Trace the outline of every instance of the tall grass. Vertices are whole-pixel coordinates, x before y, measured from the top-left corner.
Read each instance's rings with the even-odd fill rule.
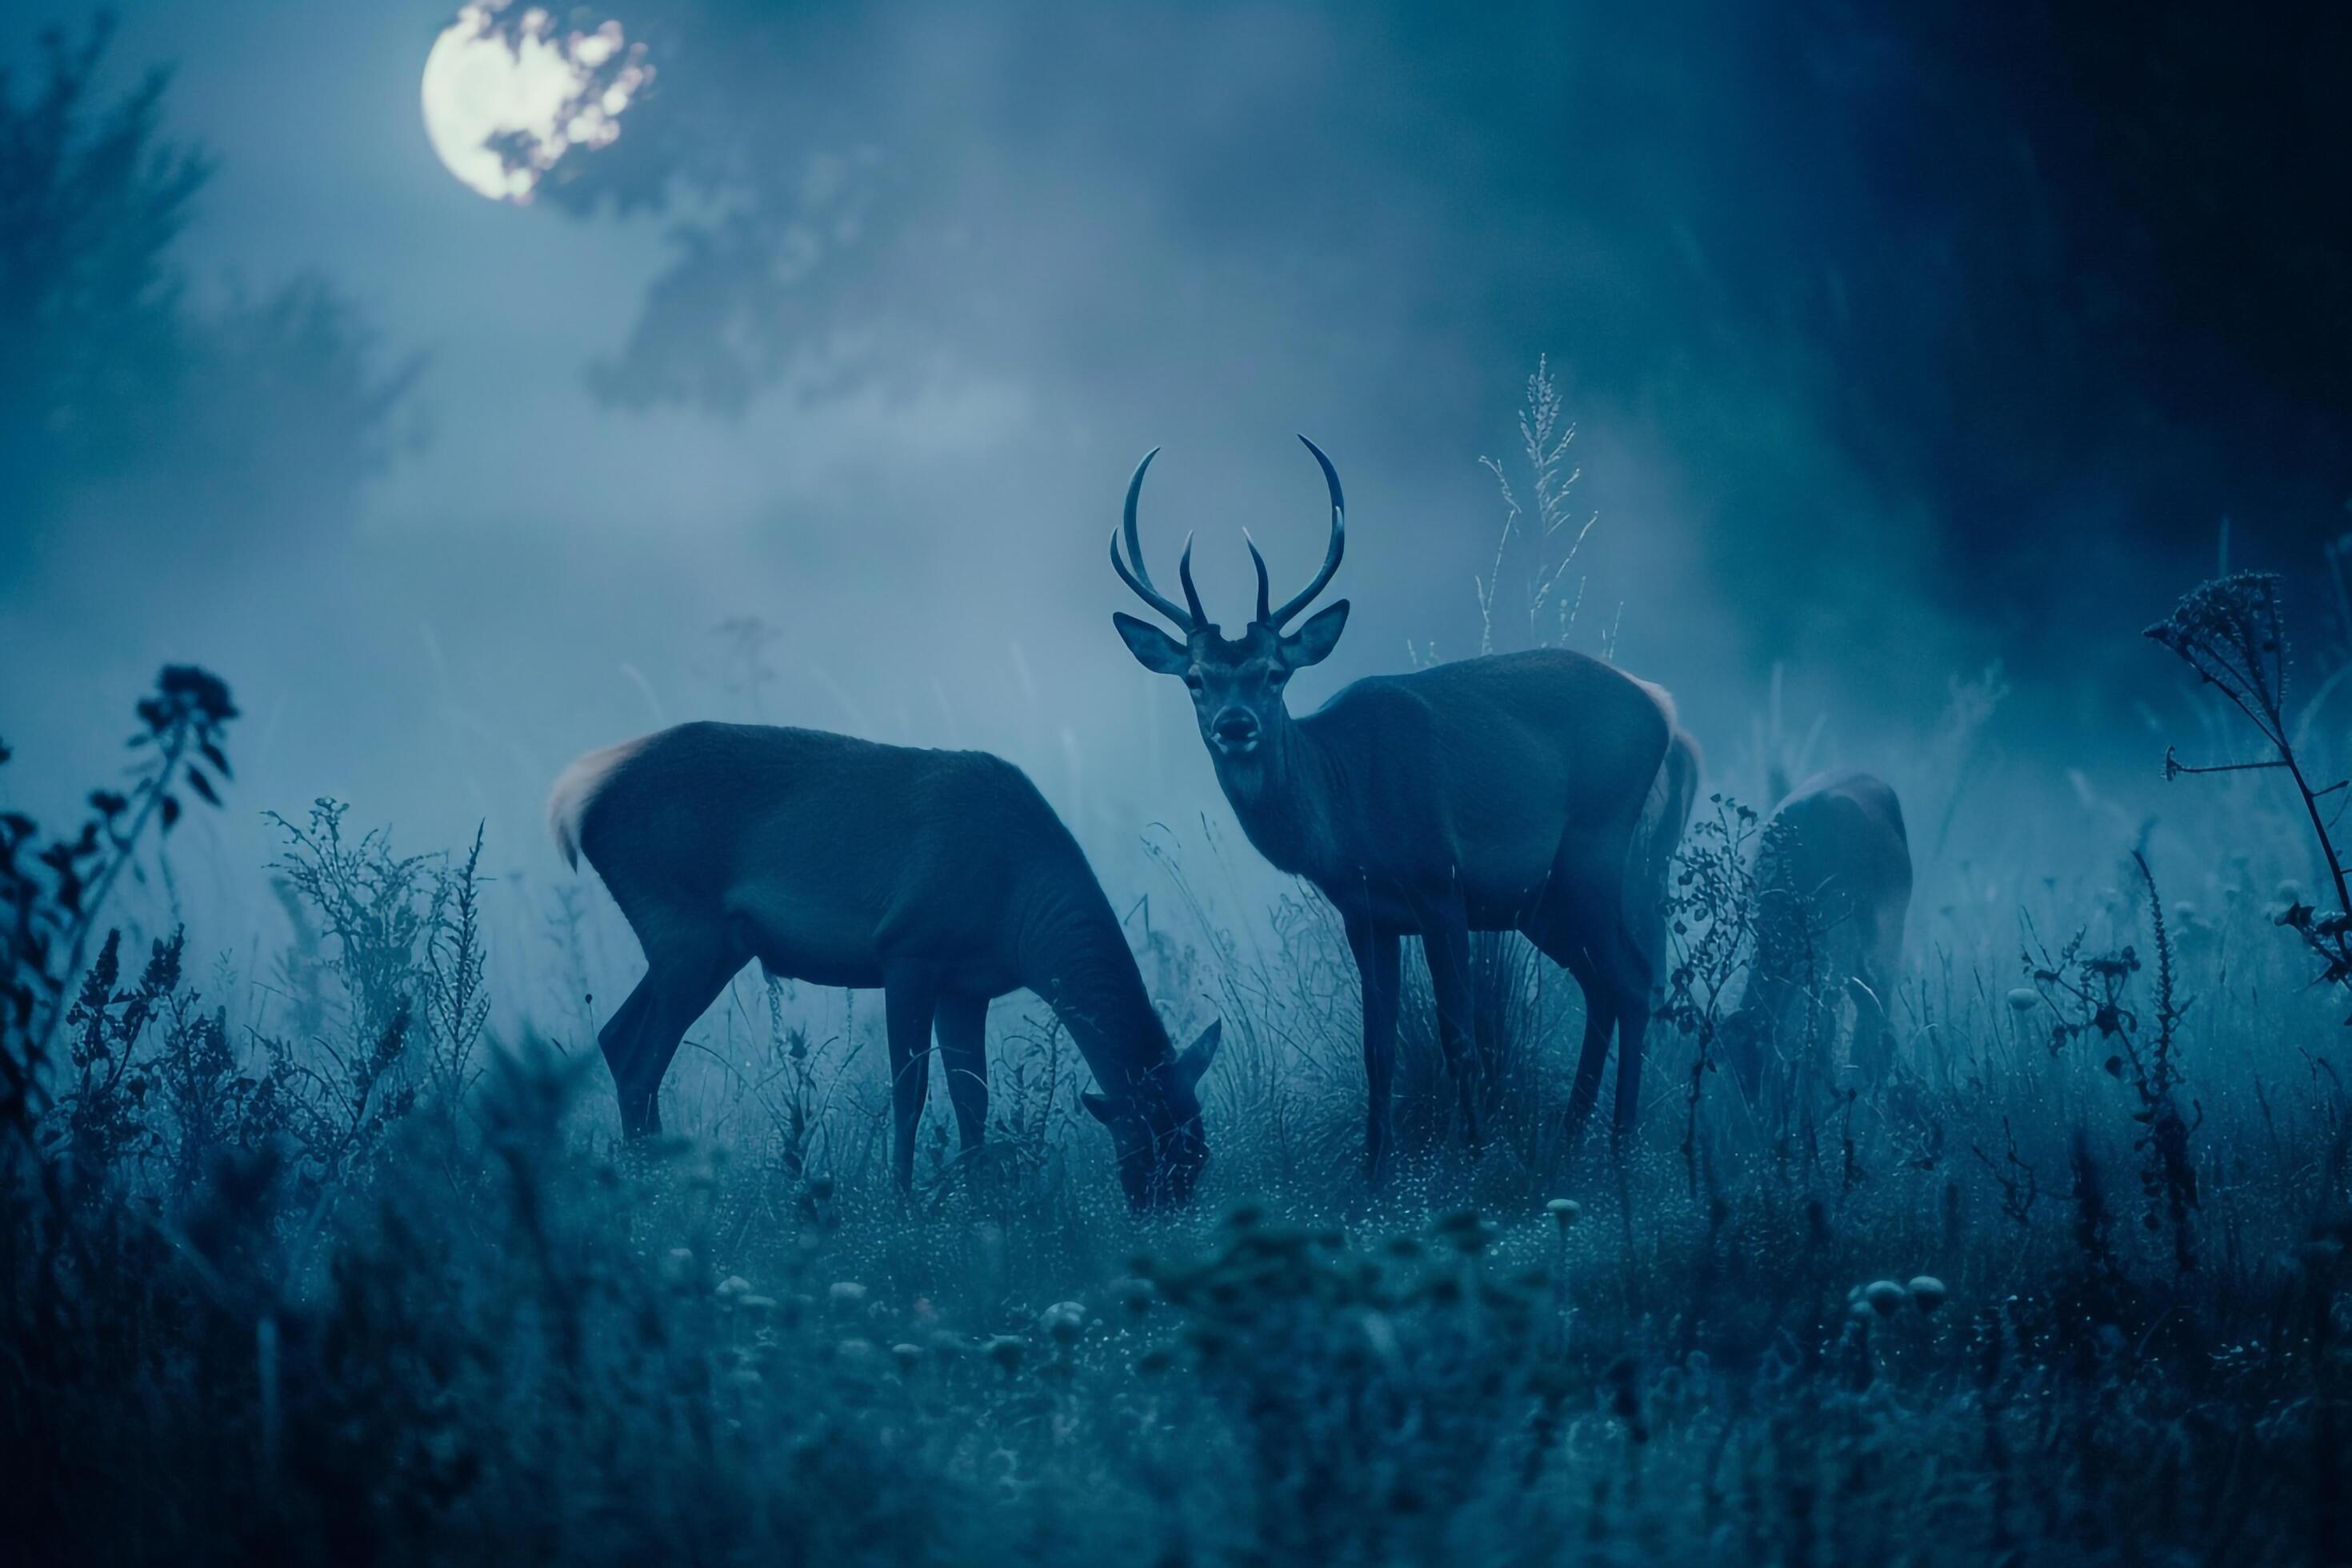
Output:
[[[2021,866],[1989,897],[1930,910],[1895,1011],[1903,1049],[1881,1087],[1815,1086],[1763,1117],[1710,1065],[1711,1032],[1739,980],[1739,817],[1693,845],[1678,978],[1640,1136],[1618,1158],[1559,1136],[1581,1006],[1567,979],[1508,943],[1482,951],[1480,982],[1496,1134],[1474,1156],[1456,1137],[1425,994],[1406,1007],[1399,1173],[1379,1194],[1363,1187],[1354,970],[1326,908],[1298,897],[1237,933],[1198,894],[1226,851],[1213,837],[1156,840],[1157,915],[1130,922],[1148,980],[1173,1014],[1215,1011],[1228,1043],[1206,1089],[1214,1163],[1191,1211],[1145,1221],[1120,1203],[1101,1134],[1074,1109],[1084,1073],[1051,1018],[1010,999],[991,1018],[992,1129],[983,1158],[962,1160],[936,1112],[911,1201],[889,1183],[878,1009],[836,994],[745,984],[695,1030],[674,1091],[681,1136],[622,1147],[585,1007],[493,1034],[483,997],[533,956],[484,951],[480,856],[409,856],[326,805],[285,829],[279,879],[299,921],[285,955],[251,974],[199,963],[194,935],[130,951],[92,898],[104,867],[143,852],[101,801],[83,855],[17,817],[7,827],[12,952],[0,1409],[22,1554],[32,1560],[1059,1561],[1811,1560],[2330,1561],[2346,1555],[2347,1131],[2335,994],[2310,985],[2309,951],[2217,843],[2193,918],[2152,862],[2051,924],[2061,890]],[[553,988],[582,995],[576,912],[551,916]],[[192,751],[169,746],[146,791],[174,794]],[[226,772],[225,717],[207,721],[207,780]],[[165,734],[206,709],[158,710]]]

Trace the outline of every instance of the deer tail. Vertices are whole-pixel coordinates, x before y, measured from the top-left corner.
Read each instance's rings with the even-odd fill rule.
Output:
[[[589,809],[621,765],[643,747],[646,737],[639,738],[587,752],[570,764],[554,782],[547,807],[549,829],[569,867],[577,869],[580,853],[582,826]]]
[[[1675,857],[1696,801],[1703,760],[1696,741],[1676,723],[1674,704],[1663,689],[1644,684],[1667,721],[1668,741],[1658,768],[1654,775],[1630,845],[1624,896],[1628,929],[1641,936],[1641,944],[1655,965],[1663,965],[1663,903]]]

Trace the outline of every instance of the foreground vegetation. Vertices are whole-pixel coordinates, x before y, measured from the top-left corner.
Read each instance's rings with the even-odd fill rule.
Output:
[[[140,774],[71,836],[0,822],[0,922],[7,929],[1,1397],[15,1537],[37,1560],[643,1561],[2337,1561],[2352,1555],[2347,1102],[2335,1064],[2341,996],[2311,982],[2344,927],[2258,870],[2294,842],[2246,846],[2168,889],[2138,855],[2046,937],[2057,888],[2007,889],[1922,921],[1895,1075],[1865,1085],[1842,1066],[1825,1013],[1751,1109],[1710,1058],[1751,934],[1748,811],[1725,799],[1705,807],[1676,891],[1677,970],[1642,1140],[1622,1150],[1559,1142],[1574,987],[1513,942],[1481,948],[1480,1029],[1496,1136],[1474,1156],[1454,1140],[1425,993],[1408,1011],[1402,1171],[1381,1194],[1363,1189],[1350,966],[1319,905],[1286,905],[1264,944],[1151,935],[1143,953],[1160,995],[1214,997],[1229,1043],[1208,1092],[1216,1163],[1192,1211],[1148,1222],[1119,1203],[1100,1136],[1072,1110],[1081,1068],[1051,1024],[1001,1006],[992,1030],[994,1123],[985,1159],[959,1163],[937,1118],[913,1201],[896,1195],[879,1161],[887,1097],[869,1018],[813,1034],[802,999],[769,989],[761,1030],[671,1119],[699,1132],[624,1149],[588,1037],[491,1038],[479,856],[403,858],[325,803],[283,829],[279,879],[297,936],[268,973],[236,973],[175,933],[135,950],[108,925],[108,898],[157,833],[226,788],[233,705],[218,680],[177,668],[139,709]]]

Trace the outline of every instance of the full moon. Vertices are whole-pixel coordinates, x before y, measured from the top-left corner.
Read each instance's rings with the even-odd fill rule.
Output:
[[[640,46],[627,46],[618,21],[607,21],[593,31],[558,32],[549,11],[533,6],[509,26],[500,20],[510,0],[471,0],[438,37],[425,61],[421,88],[422,116],[433,148],[449,172],[469,187],[490,199],[526,203],[541,176],[574,146],[591,150],[610,144],[620,133],[619,117],[652,75]]]

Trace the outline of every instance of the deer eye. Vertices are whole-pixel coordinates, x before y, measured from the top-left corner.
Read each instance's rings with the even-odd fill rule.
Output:
[[[1196,668],[1187,670],[1182,678],[1185,685],[1191,689],[1196,691],[1202,689],[1204,680],[1200,671]]]
[[[1286,668],[1276,667],[1270,671],[1269,679],[1271,686],[1279,688],[1286,683],[1292,672]]]

